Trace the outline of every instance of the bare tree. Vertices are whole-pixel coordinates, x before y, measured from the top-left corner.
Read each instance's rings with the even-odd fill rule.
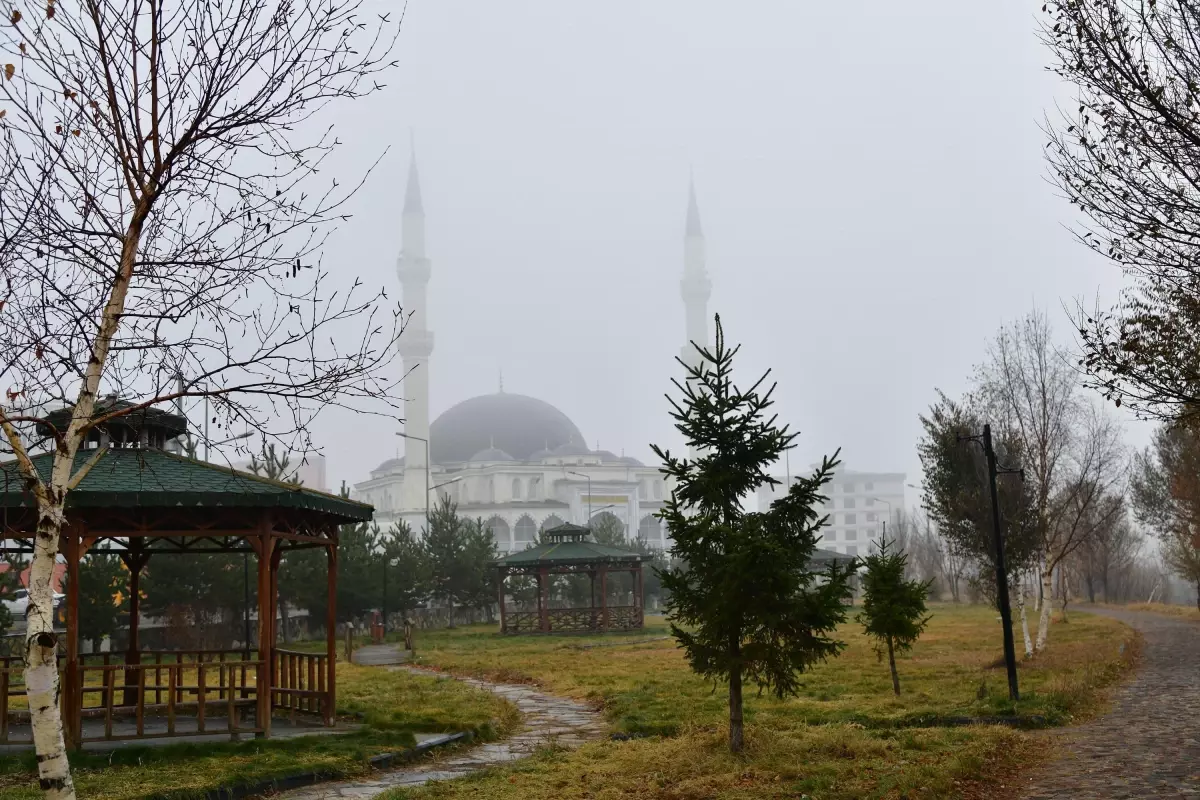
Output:
[[[398,375],[388,370],[404,318],[382,292],[366,292],[354,279],[335,279],[319,265],[320,248],[354,188],[317,175],[337,140],[315,117],[330,104],[361,97],[380,87],[400,20],[360,18],[360,0],[87,0],[63,5],[51,0],[16,0],[0,38],[5,57],[0,84],[0,348],[7,393],[0,426],[38,509],[25,646],[25,668],[41,784],[49,798],[74,798],[59,710],[50,582],[79,448],[99,426],[158,404],[207,397],[219,430],[235,423],[288,446],[309,450],[308,426],[322,409],[336,405],[396,416]],[[65,425],[52,429],[48,473],[35,469],[30,426],[50,405],[73,408]]]
[[[1025,481],[1032,501],[1032,525],[1040,553],[1039,573],[1042,599],[1035,649],[1044,650],[1048,637],[1054,572],[1095,530],[1120,512],[1120,502],[1112,502],[1122,476],[1122,455],[1119,431],[1114,422],[1081,398],[1079,378],[1061,349],[1054,344],[1051,327],[1045,314],[1036,310],[1014,324],[1002,329],[989,347],[988,359],[978,373],[979,392],[985,407],[1018,439]]]
[[[1195,167],[1200,158],[1200,4],[1195,0],[1062,0],[1047,3],[1043,39],[1052,54],[1054,71],[1077,89],[1078,99],[1062,111],[1060,120],[1047,125],[1049,163],[1058,187],[1087,219],[1075,232],[1085,245],[1121,266],[1137,283],[1113,310],[1078,308],[1078,324],[1091,383],[1116,402],[1165,419],[1195,414],[1200,405],[1200,272],[1195,267],[1200,250],[1200,190]]]
[[[1163,425],[1156,433],[1152,446],[1136,458],[1132,487],[1133,504],[1139,521],[1149,526],[1157,535],[1162,545],[1162,557],[1171,570],[1197,587],[1200,606],[1200,435],[1191,422]]]

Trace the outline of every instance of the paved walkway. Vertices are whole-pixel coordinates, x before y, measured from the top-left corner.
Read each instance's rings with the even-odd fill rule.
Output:
[[[1133,798],[1200,799],[1200,624],[1159,615],[1114,609],[1088,608],[1088,612],[1116,618],[1141,631],[1145,640],[1143,664],[1133,679],[1115,693],[1112,712],[1089,723],[1060,733],[1064,756],[1028,777],[1022,797],[1028,800],[1129,800]]]
[[[434,781],[458,778],[478,770],[530,756],[539,746],[552,741],[560,746],[575,747],[604,735],[606,728],[599,714],[578,702],[541,693],[522,685],[497,684],[471,679],[459,679],[468,684],[494,693],[514,703],[524,716],[524,729],[506,740],[481,745],[447,759],[381,773],[355,781],[326,783],[294,790],[273,796],[273,800],[332,800],[343,798],[362,800],[375,797],[394,788],[415,786]],[[403,666],[391,668],[427,675],[440,675],[433,671]]]

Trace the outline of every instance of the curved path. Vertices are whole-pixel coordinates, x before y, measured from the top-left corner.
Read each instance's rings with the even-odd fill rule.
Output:
[[[1115,692],[1113,709],[1101,718],[1059,734],[1064,752],[1062,757],[1045,765],[1025,779],[1022,797],[1028,800],[1123,800],[1135,798],[1200,799],[1200,624],[1156,614],[1115,609],[1089,608],[1087,612],[1112,617],[1132,626],[1144,635],[1143,663],[1134,678]]]
[[[349,781],[324,783],[289,791],[272,797],[288,800],[332,800],[343,798],[358,800],[375,797],[394,788],[416,786],[433,781],[457,778],[478,770],[530,756],[539,746],[549,743],[572,748],[605,735],[606,729],[600,714],[579,702],[538,692],[527,686],[494,683],[468,678],[456,678],[430,670],[403,666],[390,668],[419,674],[459,680],[477,688],[492,692],[515,704],[523,716],[523,728],[514,735],[502,741],[480,745],[447,759],[397,769]]]

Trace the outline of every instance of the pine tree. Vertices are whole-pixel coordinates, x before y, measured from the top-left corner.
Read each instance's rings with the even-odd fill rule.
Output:
[[[895,550],[889,551],[889,541],[882,540],[878,551],[866,557],[863,562],[866,568],[862,578],[863,596],[862,611],[856,616],[868,635],[875,640],[875,651],[880,660],[887,654],[894,692],[899,697],[900,691],[895,655],[910,650],[930,620],[925,603],[932,581],[904,580],[908,555]]]
[[[383,543],[384,556],[387,572],[387,609],[399,612],[402,616],[416,608],[428,596],[429,570],[423,547],[405,521],[394,522],[385,537]]]
[[[104,636],[111,636],[117,631],[121,616],[128,613],[128,585],[129,573],[116,553],[94,548],[81,562],[79,568],[79,629],[81,637],[98,643]]]
[[[656,446],[652,447],[676,485],[661,514],[674,539],[675,555],[683,564],[660,573],[673,634],[684,649],[692,670],[707,678],[729,682],[729,746],[734,753],[743,748],[742,686],[745,679],[781,697],[798,693],[800,673],[844,649],[830,634],[846,617],[850,570],[834,564],[822,575],[809,568],[820,528],[828,521],[816,510],[825,499],[820,493],[838,462],[828,457],[811,477],[799,480],[763,514],[744,511],[743,500],[761,486],[778,484],[766,471],[792,446],[796,435],[767,415],[775,385],[760,393],[766,374],[744,392],[732,384],[732,365],[739,348],[727,348],[718,315],[715,348],[698,347],[699,365],[686,367],[687,381],[673,383],[684,394],[681,403],[670,399],[675,426],[698,455],[681,459]]]

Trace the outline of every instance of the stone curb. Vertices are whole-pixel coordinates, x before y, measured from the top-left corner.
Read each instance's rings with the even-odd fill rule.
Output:
[[[338,779],[343,776],[328,772],[313,771],[286,776],[233,787],[223,787],[205,792],[202,800],[238,800],[270,793],[276,793]],[[374,768],[382,770],[409,763],[436,749],[458,743],[470,743],[474,738],[473,732],[467,731],[439,736],[402,751],[381,754],[371,757],[367,762]],[[145,800],[167,800],[171,795],[150,795]]]

